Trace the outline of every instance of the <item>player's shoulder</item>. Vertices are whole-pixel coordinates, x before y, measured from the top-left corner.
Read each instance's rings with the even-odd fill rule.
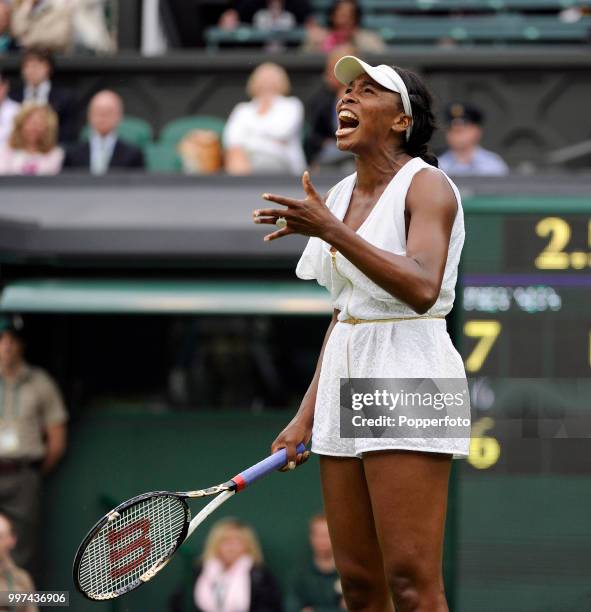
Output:
[[[414,175],[408,190],[406,202],[408,207],[412,209],[416,206],[422,206],[427,205],[431,208],[435,207],[447,210],[456,209],[459,202],[459,192],[452,180],[441,168],[432,165],[426,162],[422,163]]]

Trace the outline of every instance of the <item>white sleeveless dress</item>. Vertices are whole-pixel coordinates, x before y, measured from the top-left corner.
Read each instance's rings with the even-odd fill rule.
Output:
[[[444,276],[439,297],[431,309],[421,316],[373,282],[338,251],[334,257],[330,254],[331,245],[316,237],[310,238],[296,267],[296,275],[302,279],[314,279],[330,291],[333,308],[340,310],[339,321],[352,317],[361,319],[412,318],[404,321],[352,324],[337,322],[328,338],[322,361],[315,409],[312,442],[312,451],[319,454],[347,457],[361,457],[364,452],[391,449],[402,449],[453,454],[454,458],[466,457],[469,452],[470,438],[365,438],[349,439],[340,437],[340,378],[445,378],[466,379],[463,361],[451,342],[444,318],[427,318],[447,315],[453,306],[459,262],[465,235],[460,193],[454,183],[444,173],[456,196],[458,208],[452,230]],[[406,255],[405,206],[406,195],[415,174],[423,168],[434,168],[418,157],[410,160],[397,172],[357,232],[363,239],[380,248],[402,256]],[[326,203],[333,214],[342,221],[348,208],[356,181],[355,172],[337,184],[330,192]],[[462,418],[471,418],[468,405]]]

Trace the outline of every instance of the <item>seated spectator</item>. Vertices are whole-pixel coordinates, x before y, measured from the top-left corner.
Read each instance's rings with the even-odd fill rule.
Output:
[[[49,104],[57,113],[59,120],[59,141],[63,143],[72,141],[75,137],[75,109],[72,97],[68,91],[55,85],[52,80],[54,69],[53,56],[47,50],[30,49],[25,51],[22,58],[21,67],[22,84],[12,90],[10,98],[20,103],[34,103],[40,105]]]
[[[308,0],[282,0],[278,2],[274,0],[241,0],[233,3],[234,7],[226,10],[220,17],[218,25],[223,29],[232,30],[243,24],[251,24],[257,27],[268,25],[270,16],[274,18],[275,23],[280,22],[284,23],[288,20],[293,23],[301,24],[305,23],[310,19],[312,11]]]
[[[8,79],[0,73],[0,147],[6,144],[14,127],[14,121],[20,109],[20,105],[12,100],[8,97],[9,85]]]
[[[223,154],[220,139],[217,133],[211,130],[196,129],[186,134],[179,144],[177,148],[182,160],[183,165],[183,169],[186,174],[213,174],[219,172],[223,166]]]
[[[87,170],[96,175],[102,175],[113,169],[144,169],[144,156],[140,149],[120,139],[117,132],[118,127],[123,117],[124,108],[122,98],[113,91],[105,90],[98,93],[91,99],[88,112],[88,120],[90,131],[88,140],[72,147],[67,152],[64,166],[68,168],[78,168]]]
[[[174,594],[170,601],[170,610],[174,612],[282,612],[281,594],[275,578],[263,563],[263,557],[257,537],[252,528],[238,519],[226,518],[214,524],[206,540],[202,560],[196,565],[192,584],[189,589],[181,589]]]
[[[0,175],[54,175],[59,173],[63,164],[64,152],[57,144],[57,137],[58,121],[57,114],[47,105],[25,104],[16,117],[14,127],[8,142],[0,150]]]
[[[296,18],[292,13],[285,10],[285,0],[267,0],[266,7],[259,10],[254,14],[252,23],[254,28],[262,31],[273,32],[284,32],[296,27]],[[283,51],[286,47],[282,41],[273,38],[266,43],[264,49],[267,52],[274,52]]]
[[[12,30],[20,45],[27,48],[34,47],[42,47],[55,52],[65,52],[71,47],[73,34],[72,23],[72,3],[68,0],[13,0]]]
[[[263,30],[288,30],[296,26],[296,21],[295,16],[291,13],[285,10],[285,4],[284,0],[267,0],[267,6],[257,11],[253,17],[253,26],[258,29]]]
[[[16,46],[12,36],[11,27],[11,20],[12,8],[10,0],[0,0],[0,54],[4,54],[15,49]]]
[[[75,5],[75,9],[73,17],[73,26],[74,32],[73,41],[75,50],[88,51],[98,54],[105,54],[112,53],[116,50],[116,46],[107,26],[105,8],[108,0],[78,0]]]
[[[306,164],[301,142],[304,113],[302,102],[295,97],[287,97],[290,90],[289,77],[283,68],[273,63],[263,63],[255,69],[248,80],[247,93],[253,99],[249,102],[241,102],[233,110],[226,124],[223,136],[223,143],[226,154],[226,171],[231,174],[272,173],[302,173]]]
[[[286,607],[288,612],[338,612],[345,609],[339,577],[336,568],[326,519],[323,513],[311,517],[309,524],[309,540],[312,553],[312,559],[302,567],[296,568],[292,576],[289,588]]]
[[[449,105],[446,110],[446,117],[448,125],[446,136],[449,149],[439,157],[439,167],[449,175],[462,176],[503,176],[509,172],[508,166],[499,155],[480,146],[483,133],[482,127],[484,116],[481,110],[472,104],[455,102]]]
[[[361,53],[376,53],[383,52],[386,48],[384,42],[377,33],[361,28],[362,13],[361,8],[355,0],[335,0],[329,12],[328,19],[328,30],[312,23],[307,29],[307,39],[303,47],[306,52],[321,52],[328,53],[338,46],[346,44],[352,45]]]
[[[14,0],[14,8],[12,18],[12,30],[22,47],[41,47],[56,52],[70,52],[77,47],[100,53],[111,51],[113,46],[105,21],[104,0],[87,0]]]
[[[335,135],[338,125],[336,106],[337,102],[345,88],[334,76],[334,67],[340,58],[346,55],[355,55],[355,47],[345,45],[334,49],[327,58],[322,85],[312,96],[307,107],[306,117],[309,128],[305,140],[305,151],[307,159],[310,164],[327,165],[339,165],[354,158],[350,153],[341,151],[337,148]]]
[[[9,518],[4,514],[0,512],[0,592],[4,593],[9,592],[31,592],[35,590],[33,582],[29,574],[23,569],[17,567],[12,558],[11,553],[16,544],[17,540],[13,525]],[[18,608],[19,612],[38,612],[38,607],[34,604],[28,604]],[[9,609],[3,607],[2,610]]]

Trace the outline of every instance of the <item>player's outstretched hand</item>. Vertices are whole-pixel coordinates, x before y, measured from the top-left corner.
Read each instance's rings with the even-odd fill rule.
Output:
[[[263,194],[263,199],[283,205],[287,209],[258,209],[253,212],[253,222],[261,224],[274,224],[280,216],[286,219],[287,226],[265,236],[263,240],[268,241],[295,233],[310,236],[323,237],[326,231],[336,219],[325,204],[322,198],[317,192],[311,182],[309,172],[305,171],[302,177],[302,183],[306,197],[302,200],[295,199],[268,193]]]

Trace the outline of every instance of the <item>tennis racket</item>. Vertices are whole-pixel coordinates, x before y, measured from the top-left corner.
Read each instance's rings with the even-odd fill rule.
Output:
[[[281,449],[222,484],[200,490],[181,492],[155,491],[137,496],[117,506],[98,521],[80,544],[74,561],[73,576],[75,586],[83,595],[92,600],[106,600],[118,597],[135,589],[152,579],[167,563],[179,547],[207,517],[231,497],[262,477],[286,465],[286,449]],[[216,495],[193,519],[186,500]],[[297,448],[298,453],[305,452],[305,446],[301,443]]]

